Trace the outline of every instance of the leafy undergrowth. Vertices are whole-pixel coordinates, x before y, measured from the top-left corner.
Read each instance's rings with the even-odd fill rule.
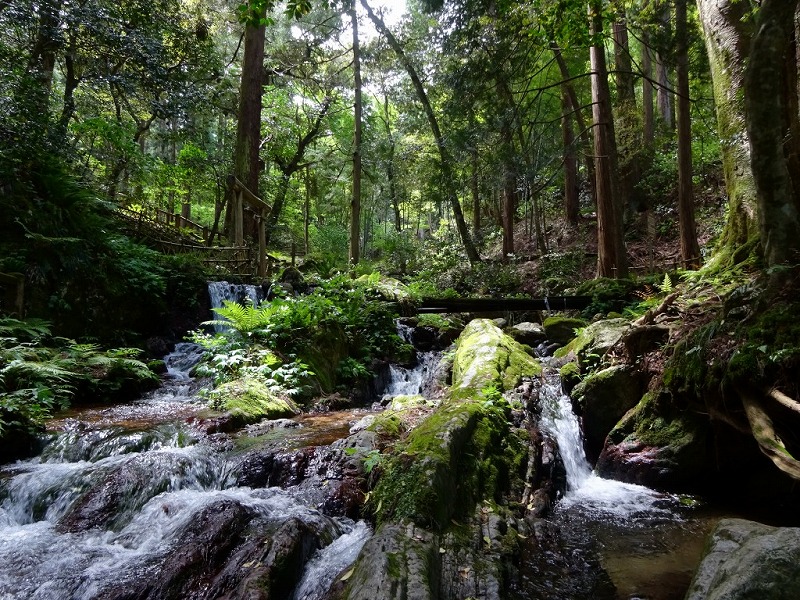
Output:
[[[43,423],[54,411],[82,401],[103,402],[128,400],[157,385],[159,380],[146,364],[136,358],[140,353],[139,349],[123,348],[104,350],[93,344],[80,344],[72,340],[51,337],[49,323],[39,320],[22,321],[4,317],[0,322],[0,442],[12,433],[32,434],[39,430]]]

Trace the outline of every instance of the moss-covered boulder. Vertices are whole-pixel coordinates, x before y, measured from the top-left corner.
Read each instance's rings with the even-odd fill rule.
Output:
[[[245,377],[223,384],[213,391],[211,397],[212,408],[225,413],[235,425],[239,427],[266,419],[276,419],[294,416],[300,412],[299,407],[290,399],[275,395],[261,380],[251,377]]]
[[[471,322],[459,338],[453,366],[453,384],[449,395],[440,406],[409,433],[389,461],[372,497],[379,523],[408,519],[435,530],[446,527],[452,518],[468,516],[476,502],[486,498],[494,500],[519,481],[527,459],[526,432],[512,429],[508,421],[508,405],[498,393],[515,388],[523,375],[536,376],[542,371],[539,363],[524,351],[521,345],[506,335],[490,320],[480,319]]]
[[[549,341],[563,346],[576,337],[576,330],[580,329],[586,326],[586,322],[581,319],[559,316],[550,316],[543,322],[543,326],[546,336]]]
[[[690,411],[678,409],[667,392],[647,392],[636,406],[627,413],[607,436],[605,445],[598,459],[596,467],[598,473],[603,476],[662,489],[684,490],[696,486],[713,469],[707,449],[709,431],[707,418]]]
[[[355,284],[375,290],[382,297],[387,300],[403,303],[411,301],[412,295],[408,287],[400,281],[394,278],[375,273],[368,275],[363,275],[355,280]]]
[[[800,597],[800,571],[797,567],[800,562],[800,528],[774,527],[739,519],[725,519],[720,522],[710,536],[705,554],[690,586],[685,600],[747,600],[752,599],[793,600]]]
[[[627,412],[638,404],[644,391],[645,378],[640,371],[629,365],[617,365],[591,374],[573,388],[571,396],[577,405],[582,419],[585,451],[588,459],[592,462],[596,461],[603,447],[607,435]]]
[[[452,389],[455,395],[472,394],[491,385],[501,391],[512,390],[520,381],[523,376],[539,376],[542,371],[540,363],[526,351],[522,345],[503,333],[490,319],[477,319],[470,322],[459,337],[452,371],[453,375]]]
[[[611,348],[616,345],[631,328],[630,322],[623,318],[614,318],[594,322],[580,330],[579,334],[570,341],[568,345],[556,351],[556,356],[565,356],[572,352],[577,357],[581,367],[584,372],[598,367],[602,361],[602,359]]]
[[[319,387],[319,391],[325,394],[329,394],[335,390],[340,366],[349,355],[347,336],[344,330],[338,324],[332,323],[320,324],[319,331],[315,334],[312,342],[302,348],[298,357],[309,366]]]

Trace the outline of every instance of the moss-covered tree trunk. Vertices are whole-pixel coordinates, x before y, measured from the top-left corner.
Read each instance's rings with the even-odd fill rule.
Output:
[[[759,225],[763,250],[767,265],[772,266],[796,261],[800,243],[800,221],[793,186],[784,152],[783,142],[787,135],[785,114],[786,108],[784,81],[784,67],[794,31],[794,16],[798,0],[764,0],[756,15],[757,32],[753,39],[744,82],[747,128],[751,145],[751,159],[758,200]],[[787,92],[796,95],[796,89]]]
[[[701,22],[703,27],[712,76],[724,172],[729,205],[729,214],[721,242],[719,256],[727,256],[758,232],[756,188],[750,161],[750,146],[746,127],[743,83],[744,67],[753,31],[753,20],[745,17],[750,10],[749,3],[732,0],[697,0]]]

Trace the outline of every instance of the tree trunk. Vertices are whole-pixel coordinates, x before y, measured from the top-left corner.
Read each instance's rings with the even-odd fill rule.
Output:
[[[265,25],[255,26],[248,24],[245,30],[244,52],[240,85],[237,130],[233,161],[234,175],[255,195],[259,195],[259,154],[261,127],[261,117],[264,76],[264,64]],[[229,202],[226,218],[226,229],[228,236],[232,238],[231,226],[232,222],[230,211],[233,203]],[[248,232],[251,228],[245,222],[244,230]]]
[[[474,240],[479,238],[481,225],[480,202],[480,184],[479,157],[477,145],[473,145],[470,151],[471,155],[471,174],[470,178],[471,182],[472,208],[472,233]]]
[[[384,22],[372,9],[365,0],[360,1],[378,31],[384,36],[406,70],[414,88],[418,99],[422,105],[436,142],[439,155],[445,196],[449,201],[460,237],[470,264],[480,262],[480,257],[471,238],[456,191],[456,181],[454,173],[454,162],[447,148],[445,140],[441,133],[438,121],[416,70],[397,39],[387,27]]]
[[[675,0],[676,52],[677,105],[678,204],[680,244],[681,257],[684,269],[696,269],[700,267],[700,251],[696,233],[694,203],[692,181],[692,160],[689,82],[687,0]]]
[[[626,15],[623,8],[619,8],[617,20],[613,25],[615,75],[617,92],[615,109],[619,126],[616,130],[616,138],[618,153],[618,197],[615,201],[623,204],[623,209],[639,209],[638,205],[632,206],[634,187],[641,177],[640,165],[642,157],[641,127],[636,106],[635,84],[633,74]]]
[[[595,167],[597,198],[598,260],[597,276],[620,278],[627,277],[627,263],[624,251],[621,226],[621,213],[616,202],[616,155],[613,116],[611,112],[610,94],[604,47],[601,42],[593,44],[590,48],[591,79],[593,110]],[[600,37],[602,30],[601,2],[594,0],[589,6],[589,15],[592,33],[595,38]]]
[[[572,118],[574,118],[578,131],[577,136],[581,142],[582,152],[587,174],[587,178],[590,182],[592,187],[592,196],[596,206],[595,172],[592,143],[590,137],[590,129],[585,122],[575,89],[570,82],[571,79],[569,70],[560,48],[555,42],[551,41],[550,47],[554,54],[562,79],[562,93],[568,97],[570,102]]]
[[[579,201],[577,157],[575,149],[575,137],[572,125],[572,120],[569,114],[571,103],[566,93],[562,88],[562,135],[564,150],[564,191],[566,219],[572,227],[577,227],[579,219]]]
[[[750,138],[752,167],[757,192],[760,235],[767,266],[790,263],[796,265],[800,248],[800,222],[792,184],[784,154],[783,143],[787,132],[785,127],[784,66],[791,43],[798,0],[763,0],[756,16],[757,32],[753,39],[744,82],[744,92],[748,134]]]
[[[362,87],[360,63],[360,51],[358,35],[358,24],[355,0],[351,0],[349,10],[352,26],[354,84],[355,99],[354,104],[354,135],[352,195],[351,199],[349,245],[349,261],[352,266],[358,264],[360,257],[360,233],[362,156],[361,152],[362,140]]]
[[[756,190],[750,159],[750,147],[745,117],[743,81],[744,67],[753,31],[753,19],[744,19],[750,9],[747,3],[734,0],[697,0],[703,30],[710,63],[723,165],[729,209],[727,222],[718,248],[725,251],[716,253],[721,258],[728,256],[758,231]]]
[[[672,89],[669,79],[668,50],[663,48],[657,51],[656,60],[656,79],[658,83],[657,94],[657,100],[658,112],[662,122],[667,130],[672,130],[674,126],[673,118],[672,95]],[[668,36],[671,29],[670,16],[670,7],[668,2],[663,2],[660,11],[659,17],[662,29]]]
[[[643,144],[646,151],[651,151],[654,145],[655,138],[654,115],[654,109],[653,104],[655,88],[652,82],[653,73],[652,62],[652,51],[649,45],[649,37],[645,32],[642,35],[641,53],[642,51],[641,67],[643,76],[642,80],[643,130]]]

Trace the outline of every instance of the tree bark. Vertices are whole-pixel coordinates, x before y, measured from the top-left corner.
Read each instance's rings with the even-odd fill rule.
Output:
[[[562,138],[564,149],[564,187],[565,209],[567,221],[572,227],[577,227],[579,219],[579,201],[577,157],[575,146],[575,137],[571,118],[569,114],[571,103],[566,92],[562,88]]]
[[[255,26],[248,24],[245,30],[244,52],[239,95],[239,104],[236,139],[234,149],[233,166],[234,174],[255,196],[259,195],[259,155],[261,128],[261,117],[264,76],[263,64],[264,60],[265,25]],[[226,217],[226,229],[228,236],[232,239],[230,211],[233,203],[228,201],[228,209]],[[252,229],[245,223],[245,231]]]
[[[800,224],[793,186],[784,154],[783,143],[786,135],[785,118],[784,67],[794,28],[794,16],[798,0],[763,0],[756,16],[757,32],[753,39],[744,82],[747,129],[750,139],[752,168],[757,192],[760,235],[767,266],[791,263],[796,264],[800,247]]]
[[[700,267],[700,251],[696,233],[692,177],[692,162],[689,79],[687,0],[675,0],[676,53],[677,105],[677,147],[678,169],[678,201],[680,250],[684,268],[695,269]]]
[[[728,203],[728,217],[719,246],[726,251],[716,253],[721,259],[732,253],[758,231],[756,190],[750,159],[750,147],[745,117],[743,81],[744,67],[753,31],[753,19],[744,19],[750,9],[748,3],[729,0],[697,0],[711,70]]]
[[[353,169],[352,191],[350,211],[349,250],[349,264],[354,265],[358,264],[360,257],[360,240],[362,156],[361,152],[362,142],[362,86],[360,62],[360,51],[358,35],[358,24],[355,0],[351,0],[349,11],[352,27],[354,86],[354,118]]]
[[[451,205],[456,226],[469,261],[472,265],[481,261],[470,235],[456,191],[456,182],[454,174],[454,163],[441,132],[438,121],[416,70],[397,39],[384,22],[372,9],[365,0],[361,0],[361,4],[378,31],[385,37],[409,76],[416,93],[418,99],[422,105],[436,142],[439,155],[445,196]]]
[[[598,262],[597,276],[602,277],[622,278],[627,276],[627,263],[624,251],[621,226],[621,215],[616,202],[616,153],[614,137],[614,127],[604,47],[600,38],[602,31],[601,3],[594,0],[589,6],[590,29],[595,41],[590,48],[591,80],[593,107],[595,167],[597,198]]]
[[[656,79],[658,83],[657,94],[657,102],[658,112],[662,122],[667,130],[672,130],[674,125],[673,118],[672,95],[672,91],[669,79],[668,50],[662,48],[657,51],[656,58]],[[668,2],[663,2],[660,11],[659,18],[662,29],[668,36],[671,29],[670,16],[670,8]]]

